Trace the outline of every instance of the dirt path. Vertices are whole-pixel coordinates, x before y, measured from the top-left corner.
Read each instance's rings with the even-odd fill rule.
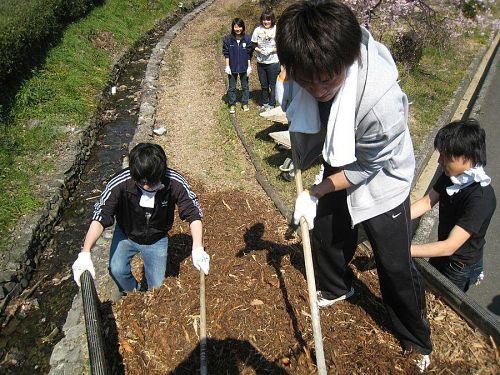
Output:
[[[166,134],[158,140],[164,147],[174,168],[191,173],[209,190],[230,187],[244,188],[257,194],[261,193],[254,178],[254,167],[248,162],[245,150],[234,137],[230,138],[221,131],[219,119],[227,114],[221,112],[221,102],[226,90],[221,74],[222,52],[216,41],[216,36],[221,28],[225,33],[229,31],[232,18],[237,14],[236,10],[242,0],[217,0],[210,8],[183,29],[166,51],[160,81],[164,91],[159,101],[157,112],[157,123],[167,128]]]
[[[217,0],[178,35],[166,53],[160,82],[164,90],[159,102],[157,123],[167,128],[166,134],[156,140],[166,148],[171,166],[186,174],[204,209],[204,244],[211,257],[211,272],[207,279],[208,374],[315,374],[312,331],[301,247],[297,240],[285,238],[286,222],[254,180],[254,170],[228,121],[227,109],[222,103],[225,87],[220,71],[221,53],[216,41],[222,29],[227,32],[232,18],[239,14],[237,7],[244,2],[240,0]],[[123,364],[127,374],[195,374],[199,368],[199,275],[191,265],[188,225],[176,221],[170,235],[167,277],[162,287],[152,292],[129,294],[113,306]],[[332,374],[373,373],[416,373],[411,357],[404,356],[390,326],[379,292],[376,272],[370,255],[359,249],[352,264],[356,294],[349,300],[320,311],[327,367]],[[499,361],[485,339],[471,329],[452,311],[429,293],[428,297],[429,315],[432,326],[435,350],[431,369],[462,374],[474,372],[494,373]]]

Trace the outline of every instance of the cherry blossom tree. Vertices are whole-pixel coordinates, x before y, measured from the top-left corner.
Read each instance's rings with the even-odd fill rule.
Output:
[[[498,21],[492,16],[491,7],[495,4],[495,0],[436,0],[432,1],[418,0],[345,0],[346,4],[355,12],[363,25],[369,29],[375,21],[379,38],[384,38],[386,33],[395,33],[410,29],[421,32],[423,27],[432,31],[437,24],[450,31],[450,36],[455,37],[478,28],[491,28],[498,29]]]

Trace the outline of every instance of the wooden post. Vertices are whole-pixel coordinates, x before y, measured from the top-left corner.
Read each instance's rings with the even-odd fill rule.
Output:
[[[309,298],[313,333],[315,345],[316,361],[318,372],[319,375],[327,375],[324,353],[319,309],[317,303],[317,297],[313,263],[312,259],[311,244],[309,234],[309,228],[307,222],[304,217],[300,217],[300,224],[303,249]],[[297,159],[295,153],[293,153],[293,157],[295,169],[295,177],[297,196],[303,191],[303,182],[300,168],[298,168]]]
[[[206,353],[207,345],[206,322],[206,311],[205,288],[205,275],[203,271],[204,270],[200,270],[200,375],[207,375],[207,357]]]

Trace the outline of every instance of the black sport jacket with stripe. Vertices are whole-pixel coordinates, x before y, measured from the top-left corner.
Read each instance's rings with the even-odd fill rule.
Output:
[[[177,204],[180,218],[190,223],[196,220],[202,220],[203,214],[198,199],[182,175],[172,169],[167,168],[165,176],[161,182],[165,187],[155,193],[155,204],[153,210],[145,209],[139,205],[142,192],[130,174],[130,170],[126,168],[113,176],[106,186],[94,208],[92,219],[101,223],[104,228],[113,225],[116,219],[117,224],[129,239],[139,244],[151,245],[167,235],[173,224],[175,207]]]

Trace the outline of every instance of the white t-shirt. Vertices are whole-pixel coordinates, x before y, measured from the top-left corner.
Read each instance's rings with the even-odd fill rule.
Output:
[[[262,50],[276,50],[275,34],[276,36],[276,25],[268,29],[264,28],[261,24],[253,32],[251,40],[253,43],[257,43],[257,47]],[[278,56],[276,52],[266,55],[257,52],[257,62],[265,64],[279,63]]]

